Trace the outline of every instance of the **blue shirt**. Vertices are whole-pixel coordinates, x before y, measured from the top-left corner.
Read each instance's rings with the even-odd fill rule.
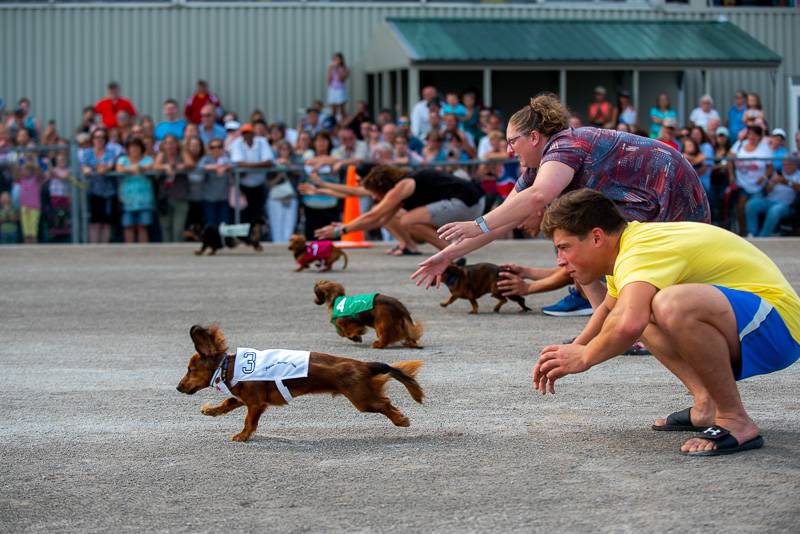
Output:
[[[652,107],[650,111],[651,118],[658,118],[663,122],[664,119],[667,118],[677,119],[677,113],[674,109],[669,109],[665,111],[660,110],[658,107]],[[654,122],[651,126],[651,130],[650,135],[651,138],[657,138],[660,133],[661,125]]]
[[[789,155],[789,150],[784,146],[782,146],[772,152],[776,159],[773,162],[774,171],[777,172],[783,173],[782,160]]]
[[[155,205],[154,187],[150,178],[144,175],[126,175],[120,180],[119,191],[119,197],[125,211],[150,210],[154,209]],[[153,159],[149,156],[145,156],[139,163],[140,166],[153,165]],[[124,166],[129,166],[130,162],[126,154],[119,158],[119,163]]]
[[[207,146],[211,140],[216,139],[224,140],[226,137],[226,130],[219,124],[215,123],[210,134],[206,132],[205,127],[201,125],[199,126],[200,138],[205,146]]]
[[[160,141],[170,134],[174,135],[179,140],[183,140],[185,127],[187,126],[187,121],[184,119],[179,119],[172,122],[165,121],[161,122],[156,126],[155,135],[156,140]]]
[[[744,106],[740,109],[733,105],[728,111],[728,126],[730,134],[730,139],[736,139],[739,132],[746,127],[743,119],[746,108]]]

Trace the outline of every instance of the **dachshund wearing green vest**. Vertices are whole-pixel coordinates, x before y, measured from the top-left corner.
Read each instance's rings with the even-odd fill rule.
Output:
[[[414,323],[407,308],[397,299],[380,293],[346,296],[344,288],[341,284],[328,280],[319,280],[314,287],[315,301],[317,305],[327,304],[330,318],[340,336],[360,343],[369,326],[374,328],[378,339],[372,343],[372,348],[382,348],[397,342],[408,348],[422,348],[418,343],[424,331],[420,322]]]

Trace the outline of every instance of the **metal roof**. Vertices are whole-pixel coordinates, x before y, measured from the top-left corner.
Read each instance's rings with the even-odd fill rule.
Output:
[[[734,24],[726,21],[545,20],[493,19],[387,18],[387,23],[413,63],[522,63],[583,64],[599,62],[606,64],[643,64],[657,66],[742,66],[775,67],[781,63],[781,57]]]

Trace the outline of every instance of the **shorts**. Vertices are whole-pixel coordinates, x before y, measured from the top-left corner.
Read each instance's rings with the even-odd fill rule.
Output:
[[[426,205],[432,222],[437,228],[447,223],[473,220],[483,214],[485,203],[485,197],[481,197],[473,206],[467,206],[462,200],[455,198],[445,199]]]
[[[115,221],[115,211],[116,199],[113,197],[104,197],[97,195],[89,195],[89,200],[90,224],[113,224]]]
[[[124,211],[122,215],[122,223],[123,227],[142,226],[150,226],[153,221],[153,210],[142,210]]]
[[[786,368],[800,358],[800,345],[792,336],[779,313],[773,306],[757,295],[748,292],[715,285],[726,297],[732,306],[736,319],[740,343],[741,359],[740,368],[734,370],[735,379],[740,380],[757,375],[770,373]]]

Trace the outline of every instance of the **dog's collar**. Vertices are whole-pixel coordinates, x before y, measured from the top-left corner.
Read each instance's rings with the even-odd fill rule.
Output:
[[[455,275],[449,275],[445,281],[446,286],[450,286],[454,284],[457,280],[457,276]]]
[[[209,386],[211,387],[215,387],[214,381],[218,376],[228,389],[230,389],[230,383],[233,366],[231,362],[232,358],[235,358],[236,354],[225,354],[217,368],[213,374]]]

